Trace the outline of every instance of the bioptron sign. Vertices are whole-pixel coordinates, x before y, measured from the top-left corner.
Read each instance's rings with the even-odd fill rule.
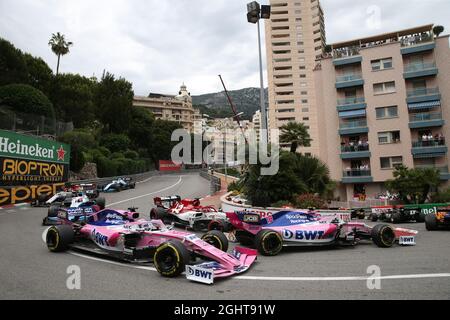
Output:
[[[8,131],[0,130],[0,166],[1,170],[0,185],[0,205],[13,204],[29,201],[36,198],[38,194],[45,193],[54,193],[57,189],[61,188],[68,179],[68,175],[70,159],[70,146],[63,143],[47,140],[31,136],[23,135]]]

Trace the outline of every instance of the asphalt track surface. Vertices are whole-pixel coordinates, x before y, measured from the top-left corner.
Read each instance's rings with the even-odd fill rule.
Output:
[[[42,239],[42,234],[46,228],[41,225],[42,218],[46,215],[46,208],[22,207],[0,211],[0,299],[168,299],[193,300],[214,299],[219,300],[236,299],[240,300],[305,299],[450,299],[450,231],[426,232],[423,224],[403,224],[402,227],[419,229],[416,247],[395,247],[387,249],[378,248],[373,244],[361,244],[355,247],[333,248],[288,248],[276,257],[260,257],[248,272],[241,276],[218,281],[211,286],[190,282],[182,276],[174,279],[163,278],[150,266],[143,268],[71,252],[55,254],[48,251]],[[209,182],[194,173],[180,176],[174,175],[154,177],[144,183],[138,185],[136,189],[106,195],[107,204],[116,203],[113,207],[119,209],[135,206],[148,217],[153,197],[159,195],[179,195],[183,197],[201,197],[209,194]],[[81,290],[69,290],[65,284],[69,276],[66,269],[71,266],[78,266],[81,271]],[[372,265],[379,265],[381,273],[381,289],[368,289],[367,282],[367,268]]]

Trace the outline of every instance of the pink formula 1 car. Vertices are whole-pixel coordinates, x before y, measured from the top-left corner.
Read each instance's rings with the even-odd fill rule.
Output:
[[[180,232],[169,229],[159,220],[146,221],[139,218],[139,214],[133,211],[125,211],[106,209],[89,215],[80,223],[71,222],[67,217],[67,211],[61,209],[58,215],[62,223],[48,229],[46,237],[47,246],[51,252],[58,252],[70,249],[76,249],[121,259],[132,262],[141,263],[153,262],[158,272],[164,277],[175,277],[185,271],[187,279],[210,284],[217,278],[222,278],[245,272],[256,259],[256,250],[236,247],[232,254],[226,253],[228,246],[228,241],[224,235],[217,231],[207,233],[201,239],[192,233]],[[203,262],[195,263],[196,258],[200,258]]]
[[[248,212],[239,212],[227,213],[227,217],[236,238],[242,244],[254,245],[261,254],[269,256],[277,255],[281,250],[283,246],[320,246],[337,244],[346,245],[354,245],[363,240],[371,240],[379,247],[390,247],[397,241],[402,245],[415,245],[415,236],[418,232],[413,230],[394,228],[386,224],[380,224],[373,227],[357,222],[345,222],[337,216],[323,216],[313,211],[282,211],[262,219],[259,214]]]

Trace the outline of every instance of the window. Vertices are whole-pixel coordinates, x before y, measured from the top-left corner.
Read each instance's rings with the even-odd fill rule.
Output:
[[[387,69],[389,69],[393,67],[392,58],[385,58],[387,59],[383,59],[375,60],[371,61],[372,69],[373,71],[377,71]]]
[[[306,91],[301,91],[301,95],[308,95],[308,92]]]
[[[392,82],[378,83],[373,85],[374,93],[375,95],[382,94],[395,93],[395,81],[390,81]]]
[[[305,103],[308,103],[308,100],[305,99],[300,102],[307,104]]]
[[[398,107],[396,106],[392,106],[388,107],[376,108],[376,118],[379,119],[385,119],[394,118],[398,117]]]
[[[400,131],[393,131],[391,132],[382,132],[378,133],[378,138],[379,144],[388,144],[399,143],[400,141]]]
[[[308,113],[309,112],[309,108],[302,108],[302,112],[304,113]]]
[[[380,158],[380,161],[381,169],[393,169],[403,164],[403,160],[401,156],[397,156],[395,157],[384,157]]]
[[[309,117],[303,117],[303,121],[309,121],[310,120]]]

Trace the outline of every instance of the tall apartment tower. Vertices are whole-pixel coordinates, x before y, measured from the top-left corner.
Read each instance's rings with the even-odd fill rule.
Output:
[[[315,89],[315,82],[313,78],[313,70],[316,64],[316,60],[321,58],[326,45],[324,18],[323,11],[318,0],[270,0],[271,10],[271,18],[266,24],[266,45],[268,65],[269,99],[269,121],[271,129],[277,129],[286,124],[293,121],[305,124],[309,129],[312,140],[311,147],[301,149],[302,152],[319,156],[319,127]]]

